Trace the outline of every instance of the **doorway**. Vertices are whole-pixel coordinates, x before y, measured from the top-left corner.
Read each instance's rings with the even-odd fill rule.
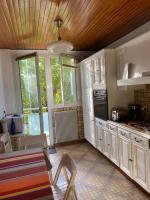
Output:
[[[48,144],[50,144],[50,136],[49,117],[48,113],[47,96],[46,88],[45,67],[45,58],[43,57],[37,57],[36,53],[18,58],[19,70],[20,80],[20,84],[22,103],[22,110],[24,118],[24,133],[28,135],[38,135],[42,133],[46,133],[47,137]]]

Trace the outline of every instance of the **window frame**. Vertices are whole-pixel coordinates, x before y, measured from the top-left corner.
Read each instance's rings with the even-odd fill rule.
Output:
[[[61,104],[55,104],[54,101],[54,93],[53,96],[53,108],[61,108],[65,107],[76,106],[78,101],[77,88],[77,64],[75,58],[71,56],[62,55],[58,56],[60,55],[52,55],[51,54],[50,59],[54,57],[58,57],[59,62],[60,66],[60,76],[61,86],[62,102]],[[74,69],[75,77],[75,101],[71,103],[67,103],[67,105],[64,100],[64,88],[63,73],[63,67],[69,67]],[[75,66],[67,65],[63,64],[61,60],[62,57],[66,57],[64,56],[71,58],[73,58],[75,62]],[[52,69],[52,66],[50,63],[51,67]],[[51,72],[51,76],[53,75]],[[52,86],[53,88],[53,84],[52,82]]]

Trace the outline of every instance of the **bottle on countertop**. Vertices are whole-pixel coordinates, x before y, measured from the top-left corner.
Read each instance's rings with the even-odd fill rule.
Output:
[[[13,118],[11,119],[10,130],[11,135],[12,134],[16,134],[16,126]]]

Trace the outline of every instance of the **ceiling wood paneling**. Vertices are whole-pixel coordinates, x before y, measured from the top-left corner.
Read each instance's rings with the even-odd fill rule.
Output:
[[[150,0],[0,0],[0,48],[9,49],[46,49],[48,44],[49,43],[57,39],[57,30],[54,24],[54,20],[58,15],[62,18],[64,22],[61,34],[63,39],[73,42],[76,50],[97,50],[104,47],[130,32],[136,28],[142,25],[150,20]]]

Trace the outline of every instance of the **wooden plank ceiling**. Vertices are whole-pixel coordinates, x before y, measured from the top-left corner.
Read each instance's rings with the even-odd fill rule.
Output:
[[[57,39],[57,31],[53,21],[58,15],[62,18],[64,22],[61,34],[63,39],[73,42],[76,50],[97,50],[107,45],[116,40],[143,24],[150,20],[150,0],[0,0],[0,48],[13,49],[46,49],[48,44],[49,43]]]

